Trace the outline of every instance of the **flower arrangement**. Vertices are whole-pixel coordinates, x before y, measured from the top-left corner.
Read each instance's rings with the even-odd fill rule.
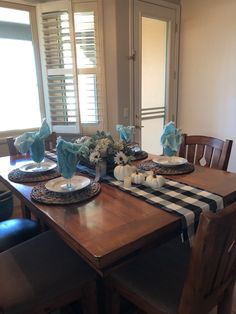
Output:
[[[126,143],[122,140],[116,141],[112,138],[111,134],[103,131],[98,131],[90,137],[86,136],[76,140],[75,143],[80,144],[80,149],[79,156],[80,162],[87,164],[85,165],[95,166],[98,162],[102,160],[106,160],[108,168],[114,169],[115,164],[122,164],[124,165],[128,163],[132,160],[132,153]]]
[[[114,156],[114,160],[115,164],[120,165],[125,165],[129,163],[130,159],[129,157],[125,155],[121,150],[120,152],[116,153],[115,158]]]

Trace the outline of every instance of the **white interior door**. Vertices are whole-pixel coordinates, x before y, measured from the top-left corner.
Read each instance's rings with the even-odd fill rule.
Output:
[[[177,93],[176,70],[177,72],[177,52],[176,48],[178,36],[177,29],[177,8],[168,8],[156,4],[144,2],[139,0],[134,0],[134,18],[133,33],[135,58],[134,59],[134,73],[133,77],[134,87],[134,123],[136,127],[136,141],[141,145],[142,149],[150,153],[157,154],[162,153],[162,148],[160,144],[160,136],[165,122],[176,119]]]

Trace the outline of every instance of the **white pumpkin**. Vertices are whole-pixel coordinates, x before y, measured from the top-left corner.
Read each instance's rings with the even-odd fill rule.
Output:
[[[150,175],[146,177],[146,185],[152,188],[152,189],[156,189],[162,187],[165,183],[166,182],[164,177],[158,175],[152,174],[154,175]]]
[[[117,165],[114,169],[114,176],[117,180],[122,181],[124,181],[124,177],[128,176],[132,176],[130,175],[135,172],[136,168],[135,166],[132,166],[128,164],[126,165]]]
[[[144,174],[137,171],[131,174],[131,179],[132,183],[137,184],[141,184],[143,183],[145,179],[145,175]]]

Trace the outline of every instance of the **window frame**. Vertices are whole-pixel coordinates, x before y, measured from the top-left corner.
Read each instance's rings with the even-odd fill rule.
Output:
[[[43,82],[41,62],[40,56],[39,43],[37,23],[37,17],[36,6],[34,5],[29,5],[18,3],[5,2],[0,0],[0,7],[18,10],[27,11],[29,12],[31,30],[32,34],[33,51],[34,51],[35,64],[36,74],[38,86],[38,90],[40,110],[41,119],[46,116],[45,115],[44,93],[43,90]],[[5,138],[11,136],[16,136],[23,133],[27,131],[34,131],[38,129],[38,127],[34,127],[36,128],[19,129],[0,131],[0,138]]]

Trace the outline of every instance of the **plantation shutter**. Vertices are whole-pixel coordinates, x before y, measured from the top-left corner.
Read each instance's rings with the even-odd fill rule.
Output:
[[[67,2],[55,2],[50,5],[50,3],[40,5],[41,9],[42,32],[44,61],[47,79],[47,93],[48,111],[53,131],[60,133],[77,133],[80,131],[79,124],[79,116],[77,90],[77,83],[76,78],[73,48],[73,34],[71,26],[71,20]]]
[[[84,133],[89,133],[92,131],[101,130],[105,128],[104,109],[104,105],[105,101],[104,96],[104,79],[101,64],[103,64],[102,45],[101,32],[97,31],[102,28],[100,28],[98,16],[98,7],[96,2],[89,2],[85,3],[77,3],[73,5],[74,15],[75,41],[76,47],[78,81],[79,97],[80,108],[81,126],[83,129]]]
[[[99,7],[97,1],[80,2],[62,1],[55,1],[39,4],[40,9],[42,40],[41,44],[44,56],[43,60],[47,82],[45,87],[47,102],[47,113],[50,118],[53,130],[59,133],[76,133],[91,134],[99,130],[104,130],[106,127],[105,110],[105,89],[103,49],[102,42],[102,12],[101,7],[98,15]]]

